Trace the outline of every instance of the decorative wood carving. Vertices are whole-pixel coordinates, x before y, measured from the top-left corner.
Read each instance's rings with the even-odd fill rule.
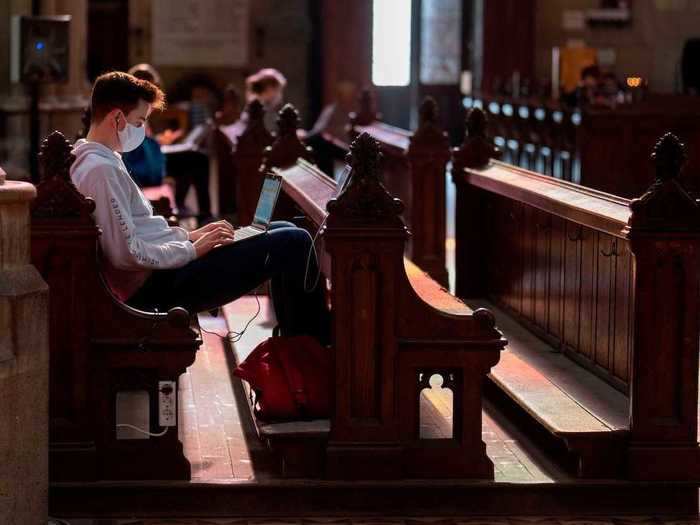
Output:
[[[353,112],[349,115],[351,127],[358,126],[365,126],[381,119],[381,115],[377,113],[376,100],[373,90],[366,88],[361,91],[358,100],[359,111]]]
[[[69,170],[75,159],[70,142],[58,131],[53,131],[42,143],[39,155],[42,174],[40,185],[41,189],[38,193],[37,199],[32,203],[32,215],[35,219],[46,218],[67,218],[71,217],[80,218],[85,222],[92,222],[91,215],[95,208],[95,202],[83,196],[75,187],[70,179]]]
[[[468,111],[466,119],[466,130],[464,142],[459,148],[454,148],[452,153],[453,173],[460,173],[463,168],[482,168],[488,165],[491,158],[498,158],[500,155],[500,151],[487,136],[488,120],[486,115],[480,108],[473,108]]]
[[[328,224],[336,225],[341,223],[362,224],[389,224],[399,228],[405,228],[400,216],[403,211],[403,205],[400,200],[395,198],[390,195],[380,180],[379,165],[382,155],[379,149],[379,144],[368,133],[363,133],[352,142],[349,160],[351,168],[350,179],[345,189],[337,198],[328,202],[327,209],[329,213]]]
[[[680,177],[688,156],[684,145],[677,136],[671,133],[667,133],[656,143],[651,158],[655,168],[655,180],[646,193],[639,198],[632,200],[630,207],[632,214],[629,221],[629,227],[633,232],[644,231],[689,231],[696,232],[700,231],[700,204],[688,194],[680,182]]]
[[[279,168],[286,168],[295,164],[298,158],[302,158],[313,163],[313,150],[305,145],[300,141],[297,133],[300,121],[298,112],[294,106],[290,104],[286,104],[279,112],[277,121],[278,127],[278,134],[272,145],[267,147],[264,151],[261,169],[264,172],[274,167]]]
[[[449,140],[446,133],[442,129],[439,124],[439,111],[437,103],[433,97],[426,97],[421,104],[419,111],[419,125],[410,140],[410,145],[407,152],[408,156],[424,154],[424,150],[438,152],[439,158],[434,160],[439,163],[444,155],[443,151],[447,149],[447,157],[445,161],[449,160]]]

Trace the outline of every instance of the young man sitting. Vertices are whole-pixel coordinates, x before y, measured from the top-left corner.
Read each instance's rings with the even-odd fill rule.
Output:
[[[152,110],[160,110],[164,105],[164,94],[155,85],[122,72],[111,72],[100,76],[94,83],[91,99],[91,122],[86,138],[77,141],[73,152],[76,158],[71,168],[71,178],[80,192],[94,199],[96,204],[95,219],[102,231],[100,242],[103,255],[103,272],[110,287],[120,299],[137,308],[163,311],[179,305],[193,312],[209,310],[225,304],[245,294],[270,278],[275,311],[282,335],[313,335],[325,339],[325,316],[322,293],[318,286],[307,292],[305,279],[312,283],[318,269],[313,256],[308,265],[311,240],[308,232],[285,222],[274,223],[268,233],[234,244],[234,228],[223,220],[190,232],[178,227],[170,227],[164,218],[154,215],[149,202],[128,174],[120,153],[133,150],[143,142],[146,121]]]

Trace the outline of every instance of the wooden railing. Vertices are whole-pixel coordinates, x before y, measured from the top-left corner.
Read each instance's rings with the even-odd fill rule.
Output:
[[[670,130],[692,145],[700,139],[700,101],[692,97],[655,95],[641,103],[625,104],[613,108],[594,106],[577,109],[555,101],[536,98],[516,98],[484,94],[464,98],[463,104],[467,108],[480,108],[488,114],[495,143],[504,153],[503,160],[511,164],[610,193],[630,198],[641,194],[647,188],[646,167],[646,153],[663,132]],[[700,180],[697,175],[700,165],[700,152],[691,151],[684,185],[694,193],[700,190]]]

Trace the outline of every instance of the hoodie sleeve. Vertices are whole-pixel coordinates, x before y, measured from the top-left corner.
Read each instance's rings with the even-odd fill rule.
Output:
[[[166,225],[163,232],[169,240],[158,242],[150,236],[137,235],[133,219],[130,213],[128,190],[118,180],[118,172],[112,167],[106,166],[95,169],[85,187],[86,193],[96,201],[95,219],[102,230],[101,243],[102,249],[114,267],[121,270],[144,269],[161,269],[178,268],[195,259],[196,255],[194,245],[180,232],[170,232]]]

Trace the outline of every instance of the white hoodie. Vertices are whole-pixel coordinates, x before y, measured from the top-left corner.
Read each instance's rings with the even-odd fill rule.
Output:
[[[81,193],[95,200],[96,206],[94,217],[101,230],[100,245],[105,258],[103,273],[111,289],[124,302],[139,289],[154,269],[165,269],[182,267],[196,258],[194,246],[188,239],[187,231],[178,227],[170,227],[162,216],[153,216],[153,210],[149,202],[129,175],[120,155],[102,144],[81,139],[76,142],[73,152],[76,158],[70,170],[71,179]]]

